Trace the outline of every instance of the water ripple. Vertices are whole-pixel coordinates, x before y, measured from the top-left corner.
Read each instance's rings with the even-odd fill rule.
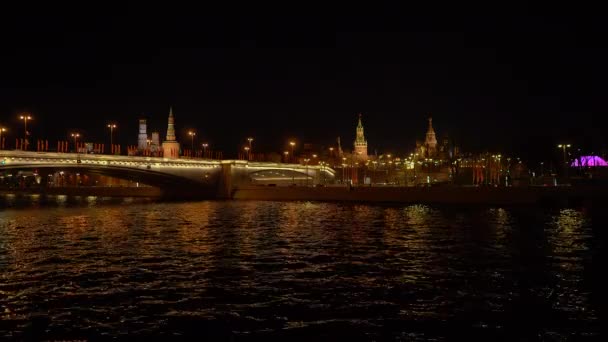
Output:
[[[234,202],[158,203],[110,205],[97,202],[79,207],[37,208],[0,211],[0,338],[14,339],[117,338],[140,336],[276,339],[349,338],[369,340],[517,339],[540,339],[597,338],[605,301],[597,257],[603,252],[604,240],[593,223],[595,213],[571,209],[555,210],[488,208],[449,209],[417,205],[400,207],[306,202]]]

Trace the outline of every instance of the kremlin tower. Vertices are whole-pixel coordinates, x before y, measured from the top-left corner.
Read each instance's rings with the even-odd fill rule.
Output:
[[[354,142],[354,151],[353,156],[359,161],[367,161],[368,157],[368,153],[367,142],[364,136],[364,129],[362,123],[361,114],[360,112],[358,123],[356,130],[356,138]]]
[[[147,128],[146,119],[140,119],[139,122],[138,146],[139,151],[143,151],[147,149],[147,144],[148,139]]]
[[[428,157],[432,157],[436,155],[437,149],[437,141],[435,132],[432,125],[432,117],[429,117],[428,120],[429,123],[427,133],[426,132],[425,146],[427,154]]]
[[[172,111],[171,107],[168,119],[168,126],[167,131],[166,140],[162,143],[163,157],[168,158],[178,158],[180,150],[180,144],[176,141],[174,125],[174,117]]]

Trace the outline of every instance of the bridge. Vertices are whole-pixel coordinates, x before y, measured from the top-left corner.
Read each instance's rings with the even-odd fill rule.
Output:
[[[35,152],[16,150],[0,150],[0,172],[5,173],[20,170],[35,170],[42,176],[65,170],[101,175],[134,181],[151,186],[160,188],[163,195],[204,198],[231,198],[234,187],[250,185],[273,185],[278,186],[291,184],[308,185],[333,182],[335,174],[334,170],[326,166],[259,162],[253,162],[241,160],[218,160],[187,158],[171,158],[72,153]]]

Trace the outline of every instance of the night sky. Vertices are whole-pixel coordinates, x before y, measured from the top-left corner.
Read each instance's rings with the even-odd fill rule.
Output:
[[[16,11],[1,20],[0,124],[7,126],[13,136],[22,134],[23,125],[17,118],[22,111],[31,112],[35,119],[30,126],[33,135],[55,141],[78,129],[88,141],[107,142],[109,134],[106,124],[111,121],[118,123],[115,139],[124,144],[137,144],[137,119],[145,115],[150,130],[158,129],[164,137],[169,106],[174,108],[179,139],[188,144],[187,129],[196,128],[198,143],[206,141],[229,156],[243,146],[247,136],[253,136],[255,149],[283,151],[288,138],[329,146],[341,135],[343,146],[351,149],[358,113],[362,111],[370,152],[408,153],[424,135],[431,112],[439,139],[448,134],[466,151],[502,150],[533,159],[559,157],[556,143],[568,142],[597,153],[608,144],[602,120],[606,106],[608,63],[606,27],[599,18],[569,15],[532,15],[521,9],[515,16],[477,15],[435,15],[388,9],[373,16],[242,16],[194,11],[165,13],[136,8],[118,10],[89,8],[76,15],[66,11]]]

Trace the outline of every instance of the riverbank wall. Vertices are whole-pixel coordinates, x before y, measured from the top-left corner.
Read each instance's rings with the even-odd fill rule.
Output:
[[[272,200],[295,201],[327,201],[372,202],[416,203],[433,204],[459,204],[530,205],[546,203],[555,203],[564,204],[582,201],[608,201],[608,187],[482,187],[348,187],[252,187],[241,187],[234,190],[232,198],[236,200]]]

